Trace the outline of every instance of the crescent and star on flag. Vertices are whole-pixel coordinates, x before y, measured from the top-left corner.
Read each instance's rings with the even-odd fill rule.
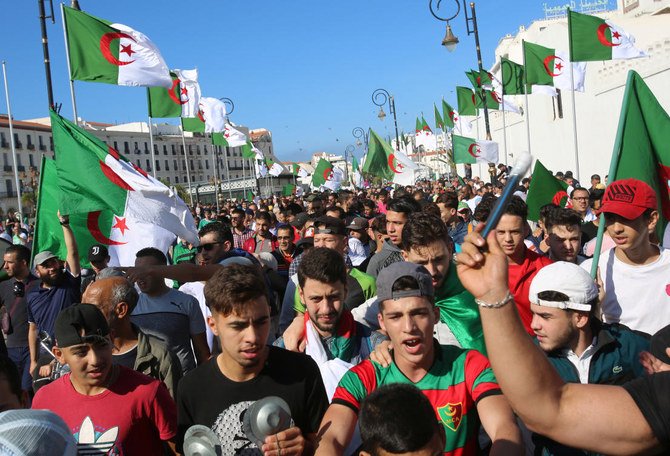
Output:
[[[390,154],[388,157],[388,164],[390,168],[394,173],[398,174],[402,173],[402,168],[404,167],[402,163],[398,163],[396,159],[394,154]]]
[[[610,47],[620,46],[620,42],[616,43],[612,40],[608,40],[606,34],[606,29],[611,31],[611,27],[607,23],[603,23],[598,27],[597,32],[597,36],[600,43],[605,46]],[[621,35],[617,30],[612,33],[612,39],[620,40]]]
[[[562,58],[556,55],[549,55],[544,59],[543,63],[545,70],[550,76],[555,77],[561,75],[565,66]]]
[[[132,63],[136,60],[122,61],[120,60],[113,55],[110,48],[111,44],[114,40],[123,38],[128,39],[135,43],[137,42],[133,37],[126,33],[120,32],[111,32],[103,34],[100,40],[100,50],[104,58],[109,62],[115,65],[120,66],[127,65]],[[132,50],[132,43],[125,45],[121,45],[120,53],[126,53],[128,57],[137,52]]]

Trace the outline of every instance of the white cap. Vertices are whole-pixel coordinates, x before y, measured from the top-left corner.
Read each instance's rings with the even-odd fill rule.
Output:
[[[529,302],[542,306],[563,309],[570,309],[582,311],[590,311],[592,307],[589,303],[598,297],[598,288],[588,272],[576,264],[567,262],[556,262],[542,268],[533,279],[529,291]],[[538,298],[538,294],[544,291],[556,291],[568,296],[568,300],[563,302],[542,300]]]

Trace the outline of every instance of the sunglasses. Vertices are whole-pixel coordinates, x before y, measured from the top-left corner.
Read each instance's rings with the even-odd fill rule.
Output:
[[[197,246],[196,249],[197,253],[201,253],[203,250],[208,252],[212,250],[213,249],[215,245],[224,243],[224,241],[220,241],[222,242],[216,242],[204,244]]]

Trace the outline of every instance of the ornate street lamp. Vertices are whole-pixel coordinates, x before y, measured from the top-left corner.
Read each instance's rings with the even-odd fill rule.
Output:
[[[399,140],[397,123],[396,110],[395,105],[394,98],[389,92],[381,88],[374,91],[372,95],[372,100],[375,105],[380,107],[378,117],[382,122],[385,118],[386,114],[383,109],[383,107],[388,101],[389,108],[389,112],[393,115],[395,130],[396,146],[396,150],[399,150]]]

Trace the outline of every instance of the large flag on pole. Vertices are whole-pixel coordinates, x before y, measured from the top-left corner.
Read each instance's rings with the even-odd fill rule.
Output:
[[[445,130],[445,124],[436,105],[434,103],[434,112],[436,129],[440,129]]]
[[[108,249],[110,257],[110,266],[134,266],[136,251],[148,246],[155,247],[167,254],[170,247],[175,239],[175,235],[169,231],[153,224],[131,218],[122,214],[118,215],[108,209],[88,213],[70,214],[70,225],[76,239],[80,252],[86,252],[95,244],[105,245]],[[40,178],[40,189],[38,195],[38,207],[33,252],[50,250],[60,258],[65,258],[67,254],[62,231],[57,216],[60,189],[55,160],[44,158]],[[81,267],[90,267],[87,255],[80,255]]]
[[[631,59],[648,56],[646,53],[635,47],[635,38],[610,21],[594,16],[568,11],[568,23],[571,61],[575,62],[592,61],[602,61],[616,59]]]
[[[477,140],[470,138],[457,135],[452,135],[452,143],[455,163],[465,163],[469,164],[480,163],[495,163],[499,162],[498,145],[495,141]]]
[[[630,70],[626,87],[610,170],[609,181],[628,178],[634,178],[644,181],[654,189],[657,195],[660,218],[656,228],[659,238],[662,239],[666,224],[670,218],[670,148],[670,117],[646,84],[641,76]]]
[[[211,97],[201,97],[200,99],[199,106],[202,117],[205,123],[205,132],[208,133],[221,132],[225,130],[227,110],[225,104],[219,99]],[[224,133],[226,139],[230,145],[230,143]]]
[[[108,83],[117,85],[150,87],[161,86],[169,89],[173,83],[168,67],[156,46],[147,36],[125,25],[107,21],[68,7],[63,7],[72,80]]]
[[[369,134],[368,151],[362,169],[363,173],[367,173],[388,180],[392,180],[394,173],[391,167],[391,162],[394,152],[391,146],[380,137],[371,128]],[[417,117],[417,123],[419,122]]]
[[[534,85],[554,87],[563,90],[572,90],[572,85],[570,79],[570,61],[568,53],[529,42],[524,42],[524,46],[526,82],[530,86]],[[572,63],[574,76],[574,90],[584,92],[584,83],[586,68],[586,64],[581,62]]]
[[[188,207],[172,190],[133,164],[129,162],[116,151],[91,134],[51,111],[51,123],[56,155],[56,166],[58,174],[59,198],[59,207],[62,214],[70,214],[92,213],[108,210],[120,219],[117,222],[121,231],[131,229],[124,226],[128,219],[144,222],[161,227],[177,235],[191,243],[197,244],[198,240],[195,224]],[[94,217],[90,222],[92,227],[97,227],[98,220]]]
[[[183,70],[175,69],[170,72],[172,79],[172,86],[168,89],[161,87],[151,87],[147,89],[149,116],[153,118],[162,118],[193,117],[197,116],[200,97],[200,90],[198,82],[198,73],[197,69],[191,70]]]
[[[193,117],[182,117],[181,122],[183,131],[205,133],[205,122],[201,111],[198,111],[197,116]]]
[[[442,118],[445,126],[449,128],[454,128],[454,122],[455,111],[446,101],[442,100],[442,108],[443,114]]]
[[[538,221],[540,216],[540,209],[547,204],[553,204],[561,207],[565,207],[568,200],[568,193],[567,195],[568,184],[558,179],[537,159],[533,169],[531,182],[526,201],[528,208],[528,219],[534,221]]]
[[[523,84],[524,72],[524,66],[501,56],[500,70],[501,90],[503,95],[519,95],[525,93]]]
[[[242,131],[238,130],[234,124],[230,123],[226,123],[225,126],[224,137],[228,143],[229,147],[239,147],[244,146],[247,142],[247,137]]]
[[[468,115],[477,116],[477,104],[475,94],[472,90],[466,87],[456,86],[457,93],[457,97],[458,109],[460,115]]]
[[[485,71],[480,72],[476,70],[469,70],[471,71],[464,72],[475,89],[483,88],[489,90],[492,88],[493,76],[489,72]]]
[[[333,176],[333,166],[327,159],[321,158],[317,164],[317,165],[312,176],[312,185],[317,188],[325,184],[328,180],[332,180]]]

